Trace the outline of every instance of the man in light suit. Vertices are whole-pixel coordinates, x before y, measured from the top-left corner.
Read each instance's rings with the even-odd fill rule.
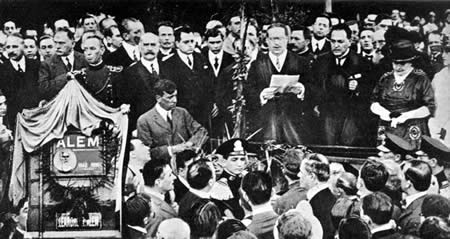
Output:
[[[68,80],[67,73],[81,69],[87,66],[87,63],[83,55],[73,50],[74,46],[74,34],[69,30],[64,28],[57,31],[54,36],[54,40],[56,49],[55,55],[52,56],[47,60],[41,63],[39,71],[39,79],[38,81],[41,100],[50,100],[57,95],[59,91],[63,88]]]
[[[136,122],[139,116],[151,109],[156,104],[155,95],[153,89],[156,82],[159,78],[159,72],[161,61],[156,58],[159,51],[159,37],[152,33],[146,33],[141,36],[139,43],[139,48],[142,59],[125,70],[125,79],[127,79],[127,84],[125,84],[123,89],[125,100],[131,106],[130,111],[130,125],[132,131],[136,128]]]
[[[150,207],[155,216],[150,220],[146,226],[148,236],[154,238],[158,227],[161,222],[167,219],[177,217],[178,213],[178,204],[172,201],[170,204],[164,200],[166,194],[174,189],[173,181],[176,179],[170,166],[169,161],[159,157],[157,157],[147,162],[144,167],[142,172],[145,185],[142,192],[143,196],[150,199]]]
[[[198,149],[207,140],[207,131],[199,123],[195,121],[187,110],[180,107],[176,107],[177,101],[177,86],[171,81],[161,79],[155,85],[155,92],[157,104],[152,109],[140,116],[137,122],[137,129],[138,137],[145,145],[150,146],[151,158],[172,158],[176,154],[183,151],[193,149]],[[173,169],[176,169],[173,164]]]
[[[418,229],[421,222],[422,209],[422,204],[427,193],[427,191],[431,184],[432,172],[431,167],[425,161],[417,160],[406,161],[406,162],[402,169],[404,174],[401,184],[402,190],[406,193],[406,197],[404,198],[405,206],[404,204],[405,210],[400,215],[397,221],[397,224],[400,228],[400,232],[405,235],[412,235],[419,236]]]

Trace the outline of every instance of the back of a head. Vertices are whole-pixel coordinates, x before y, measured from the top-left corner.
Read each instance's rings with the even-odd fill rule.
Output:
[[[160,239],[190,239],[190,235],[191,231],[189,226],[187,223],[182,220],[178,218],[170,218],[172,219],[167,219],[161,222],[161,223],[158,228],[157,238]]]
[[[394,206],[390,197],[385,194],[381,192],[376,192],[365,196],[362,200],[362,207],[365,215],[369,216],[374,223],[378,225],[382,225],[388,223],[392,217]]]
[[[301,162],[306,154],[301,151],[302,150],[296,149],[290,149],[285,152],[283,159],[284,171],[285,173],[290,179],[295,180],[299,179],[298,174],[300,170]]]
[[[342,219],[360,215],[360,211],[361,205],[360,201],[356,199],[352,199],[348,197],[340,197],[342,198],[338,198],[331,210],[331,219],[333,224],[335,228],[337,228]]]
[[[239,231],[233,234],[229,237],[226,239],[257,239],[257,237],[252,233],[248,231]]]
[[[212,202],[207,200],[203,200],[205,201],[200,201],[196,203],[191,207],[193,212],[190,218],[187,219],[188,224],[190,225],[192,238],[211,237],[213,236],[218,224],[222,217],[220,209]]]
[[[422,204],[421,210],[424,217],[434,216],[438,216],[444,218],[448,218],[450,215],[450,200],[447,198],[441,195],[436,194],[426,195],[425,197]]]
[[[227,219],[219,224],[217,228],[216,237],[216,239],[226,239],[228,238],[233,234],[240,231],[244,231],[248,229],[246,227],[240,220],[234,219]]]
[[[155,185],[155,181],[162,175],[166,166],[169,165],[168,161],[162,158],[152,158],[152,160],[148,161],[144,166],[143,170],[142,171],[144,182],[146,186],[152,187]]]
[[[375,160],[369,160],[365,162],[361,168],[360,172],[360,176],[364,183],[366,188],[371,191],[374,192],[379,191],[384,188],[389,177],[389,174],[385,166],[382,162]]]
[[[268,173],[259,171],[255,171],[249,173],[245,175],[242,181],[242,186],[241,184],[242,189],[247,195],[252,205],[260,205],[269,202],[271,196],[272,190],[272,178]]]
[[[357,185],[357,181],[356,176],[350,173],[346,172],[340,174],[336,181],[336,188],[340,189],[348,196],[353,196],[357,195],[358,190]]]
[[[367,223],[359,217],[351,217],[349,218],[343,219],[340,224],[338,230],[339,239],[371,239],[371,232],[369,227]]]
[[[312,236],[312,226],[310,221],[302,215],[300,211],[290,210],[283,214],[278,218],[277,224],[277,228],[278,234],[280,239],[310,239]]]
[[[141,195],[137,194],[138,195],[133,196],[130,198],[125,202],[125,206],[124,215],[125,223],[132,226],[144,226],[144,220],[145,218],[150,216],[151,208],[149,199],[146,198]]]
[[[431,168],[428,163],[425,162],[420,160],[412,160],[407,163],[410,166],[406,169],[405,174],[405,179],[410,181],[412,184],[415,190],[422,192],[428,190],[431,184],[432,172]]]
[[[446,239],[450,238],[450,223],[447,217],[445,220],[444,218],[436,217],[432,216],[425,219],[425,220],[421,225],[419,230],[420,238],[423,239]]]
[[[208,160],[202,158],[194,162],[188,166],[187,176],[187,180],[190,186],[195,189],[199,190],[203,189],[208,186],[208,184],[213,177],[214,172],[212,168],[208,165]]]
[[[309,156],[309,158],[305,159],[305,169],[307,172],[315,175],[319,182],[327,182],[330,176],[330,165],[328,160],[324,155],[315,153]]]

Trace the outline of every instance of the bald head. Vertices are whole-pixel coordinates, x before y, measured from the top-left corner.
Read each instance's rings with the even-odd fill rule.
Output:
[[[190,228],[188,224],[182,220],[178,218],[171,218],[173,219],[168,219],[164,221],[160,224],[158,228],[157,239],[189,239],[190,237]]]
[[[139,43],[139,47],[141,55],[145,60],[152,61],[156,58],[157,54],[158,54],[160,45],[159,44],[159,40],[158,36],[152,33],[143,33],[145,34],[141,35]]]

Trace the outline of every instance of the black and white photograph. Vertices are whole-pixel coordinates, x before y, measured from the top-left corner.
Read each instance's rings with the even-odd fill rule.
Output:
[[[450,96],[450,1],[446,0],[0,0],[0,239],[450,239]]]

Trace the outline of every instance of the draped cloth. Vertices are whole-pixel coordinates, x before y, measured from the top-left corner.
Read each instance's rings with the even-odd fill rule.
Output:
[[[100,122],[104,119],[110,119],[120,131],[119,136],[122,140],[123,147],[120,147],[119,157],[116,161],[116,167],[118,170],[115,175],[115,184],[114,189],[119,203],[120,201],[120,180],[122,177],[122,169],[125,152],[125,144],[127,135],[128,115],[121,113],[120,108],[112,108],[98,101],[92,96],[75,80],[70,80],[56,97],[42,107],[27,110],[27,108],[17,115],[16,134],[15,132],[11,180],[9,192],[9,197],[15,205],[26,195],[26,173],[25,154],[34,152],[53,140],[63,138],[70,125],[79,130],[86,136],[91,136],[93,130],[99,127]],[[36,160],[36,158],[30,158],[30,160]]]

